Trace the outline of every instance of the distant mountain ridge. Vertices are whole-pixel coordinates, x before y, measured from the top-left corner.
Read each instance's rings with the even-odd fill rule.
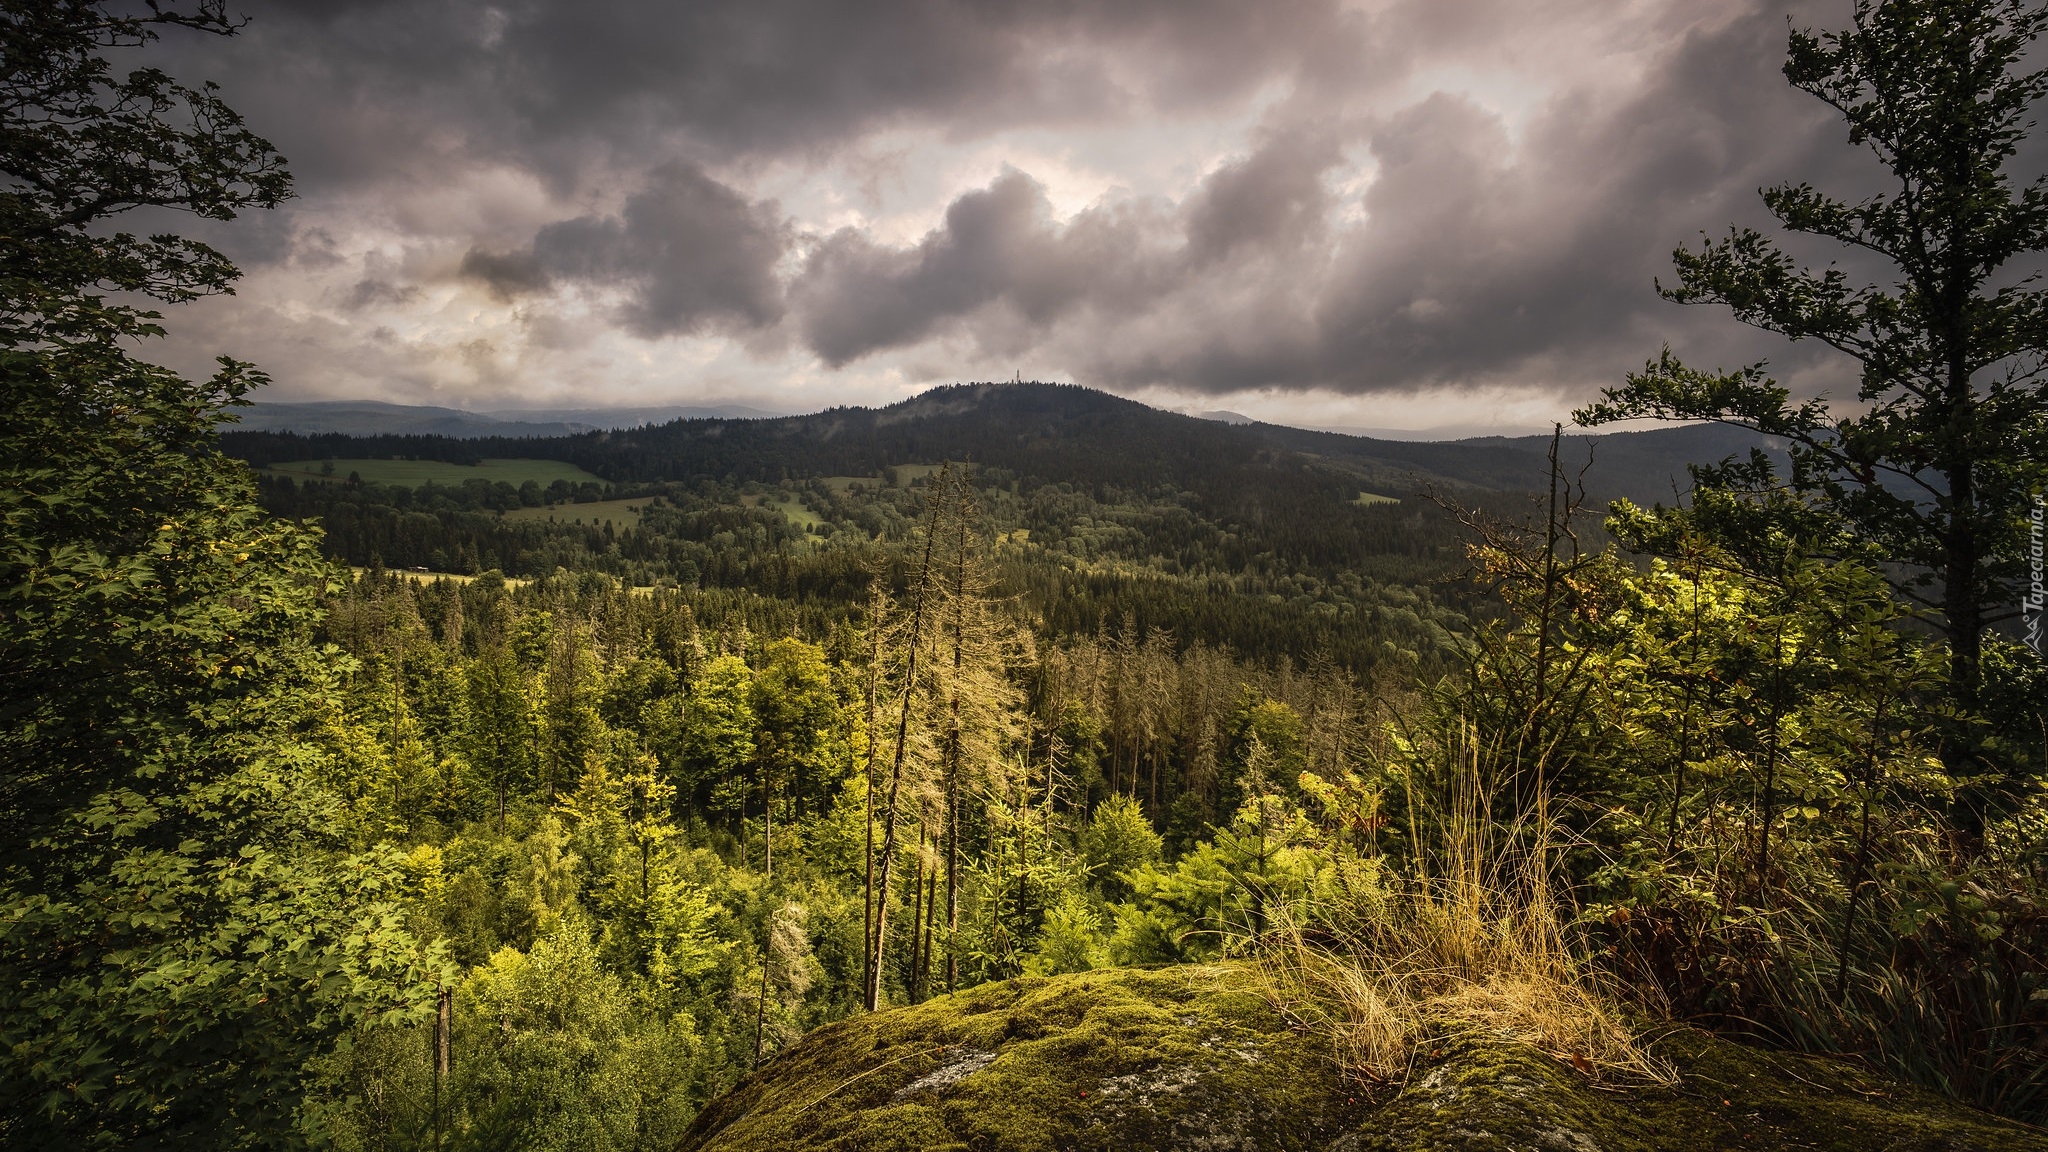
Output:
[[[511,409],[487,412],[366,400],[360,401],[258,402],[239,410],[241,428],[248,431],[291,432],[307,435],[335,434],[353,436],[412,435],[470,439],[486,437],[552,438],[687,419],[773,419],[785,414],[739,405],[611,408]]]
[[[1208,493],[1252,516],[1263,502],[1299,497],[1312,487],[1326,500],[1348,490],[1404,497],[1426,488],[1531,491],[1544,486],[1549,437],[1491,437],[1445,442],[1387,440],[1259,423],[1234,423],[1165,411],[1074,384],[1002,383],[946,385],[882,409],[849,407],[784,417],[680,416],[666,422],[533,435],[541,420],[497,428],[471,423],[458,433],[425,428],[350,438],[330,431],[272,432],[249,425],[228,435],[229,449],[256,462],[355,456],[398,456],[468,462],[487,457],[533,457],[568,461],[617,483],[728,477],[773,480],[791,476],[872,475],[889,465],[964,459],[1039,480],[1146,490],[1160,485]],[[1624,497],[1643,503],[1670,503],[1690,485],[1685,466],[1774,447],[1742,430],[1700,425],[1635,432],[1566,435],[1559,455],[1569,476],[1581,475],[1593,501]]]

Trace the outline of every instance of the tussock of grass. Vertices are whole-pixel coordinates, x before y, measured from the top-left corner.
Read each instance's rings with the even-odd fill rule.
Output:
[[[1388,901],[1387,916],[1363,933],[1334,935],[1291,921],[1276,931],[1262,962],[1279,1008],[1331,1037],[1340,1064],[1365,1079],[1387,1081],[1403,1078],[1416,1044],[1463,1030],[1475,1030],[1530,1045],[1592,1076],[1670,1083],[1673,1073],[1640,1044],[1617,1000],[1596,973],[1569,950],[1560,931],[1560,919],[1541,897],[1518,896],[1508,887],[1412,882]]]
[[[1552,871],[1552,826],[1541,810],[1496,836],[1486,796],[1477,787],[1459,787],[1427,838],[1436,846],[1406,876],[1394,876],[1380,860],[1354,861],[1319,900],[1279,916],[1261,961],[1281,1011],[1330,1035],[1340,1064],[1368,1081],[1402,1079],[1417,1044],[1467,1030],[1531,1045],[1591,1077],[1671,1084],[1675,1073],[1638,1041],[1613,982],[1571,946]]]

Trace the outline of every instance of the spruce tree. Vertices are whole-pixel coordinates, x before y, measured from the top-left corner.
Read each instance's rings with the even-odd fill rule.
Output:
[[[1795,339],[1815,339],[1855,359],[1861,373],[1854,403],[1796,399],[1758,363],[1729,372],[1695,370],[1667,351],[1576,417],[1585,425],[1637,418],[1719,421],[1785,439],[1792,458],[1786,484],[1855,544],[1896,566],[1899,590],[1937,616],[1949,647],[1948,695],[1965,713],[1979,709],[1986,691],[1987,636],[2018,610],[2029,506],[2048,480],[2048,397],[2042,386],[2048,348],[2048,296],[2035,283],[2038,256],[2048,248],[2048,177],[2022,182],[2012,170],[2048,83],[2048,71],[2029,68],[2048,10],[2026,0],[1858,0],[1846,30],[1792,33],[1784,72],[1790,82],[1841,113],[1852,145],[1867,148],[1888,176],[1889,190],[1850,203],[1801,183],[1784,183],[1762,193],[1766,205],[1785,230],[1831,240],[1890,267],[1885,283],[1856,283],[1840,266],[1805,267],[1764,234],[1746,228],[1676,253],[1677,283],[1659,290],[1675,302],[1724,304],[1741,322]],[[1712,484],[1768,488],[1778,482],[1761,457],[1703,475]],[[1953,774],[1966,775],[1973,738],[1959,735],[1945,749]]]

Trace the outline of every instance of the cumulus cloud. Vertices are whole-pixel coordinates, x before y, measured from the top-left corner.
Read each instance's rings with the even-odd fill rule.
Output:
[[[502,299],[539,291],[563,282],[611,288],[623,294],[626,302],[614,311],[618,324],[647,339],[696,331],[720,321],[756,328],[775,323],[782,314],[781,287],[774,270],[787,248],[788,231],[774,203],[756,204],[692,166],[672,165],[654,173],[651,186],[629,197],[618,215],[585,215],[546,224],[525,248],[501,253],[473,247],[462,257],[461,274],[483,281]]]
[[[984,334],[1013,327],[1018,322],[1041,332],[1078,307],[1157,295],[1159,278],[1146,250],[1147,216],[1143,206],[1120,205],[1084,212],[1065,225],[1053,222],[1044,187],[1023,173],[1012,172],[948,205],[943,224],[912,247],[882,246],[855,229],[843,229],[825,238],[811,255],[794,288],[801,333],[808,346],[834,367],[878,350],[918,343],[948,321],[980,316]]]
[[[1340,160],[1334,133],[1295,132],[1278,135],[1248,156],[1222,166],[1207,177],[1189,201],[1187,227],[1189,253],[1196,264],[1208,264],[1248,248],[1292,252],[1323,238],[1331,196],[1322,181],[1323,174]]]

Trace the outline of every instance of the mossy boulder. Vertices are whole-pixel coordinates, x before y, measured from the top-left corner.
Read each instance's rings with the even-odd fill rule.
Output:
[[[682,1141],[684,1152],[1003,1152],[1182,1149],[1210,1152],[1691,1152],[1698,1149],[1825,1150],[1832,1152],[2048,1152],[2045,1136],[1836,1062],[1763,1052],[1682,1028],[1658,1039],[1655,1051],[1681,1071],[1676,1086],[1597,1084],[1533,1048],[1456,1032],[1419,1047],[1404,1086],[1378,1089],[1343,1077],[1325,1040],[1296,1029],[1265,999],[1255,971],[1235,966],[1188,967],[1018,979],[823,1027],[778,1056],[704,1111]]]

